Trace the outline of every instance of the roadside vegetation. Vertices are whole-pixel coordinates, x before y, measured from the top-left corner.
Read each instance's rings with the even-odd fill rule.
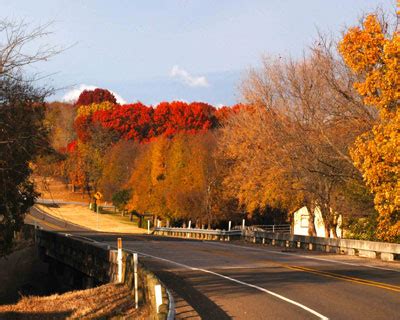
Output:
[[[218,226],[228,220],[239,221],[245,216],[257,223],[282,223],[298,208],[306,205],[311,213],[317,205],[321,210],[326,230],[335,232],[339,214],[344,218],[344,226],[350,237],[400,242],[399,129],[399,37],[381,14],[372,14],[365,17],[360,25],[348,29],[339,41],[321,35],[301,59],[264,57],[260,66],[253,69],[244,77],[241,88],[242,101],[239,105],[217,108],[205,103],[163,102],[155,106],[147,106],[139,102],[123,105],[117,104],[115,97],[107,90],[84,91],[74,105],[51,103],[47,107],[46,119],[51,127],[51,142],[59,152],[57,156],[43,157],[37,162],[37,173],[58,176],[89,194],[100,191],[122,211],[149,213],[169,224],[191,220],[197,226]],[[315,234],[312,218],[308,233]]]
[[[48,36],[48,24],[36,27],[30,26],[23,22],[1,19],[0,25],[0,148],[0,257],[9,253],[12,248],[14,235],[22,227],[25,214],[34,203],[34,200],[38,195],[30,178],[32,172],[30,164],[39,154],[49,154],[53,151],[48,142],[48,130],[44,124],[45,112],[45,98],[52,92],[50,89],[39,86],[37,82],[39,75],[25,72],[25,68],[35,63],[48,59],[59,52],[57,48],[43,45],[42,41]]]
[[[38,296],[27,297],[22,297],[17,304],[0,306],[0,318],[5,320],[24,319],[108,319],[148,319],[148,315],[145,307],[136,311],[130,290],[125,286],[118,284],[107,284],[95,288],[69,292],[62,294],[56,294],[49,296],[42,297]]]
[[[195,226],[226,227],[228,219],[238,222],[245,217],[255,224],[284,223],[296,209],[306,205],[310,212],[316,207],[320,208],[326,229],[335,232],[340,214],[349,237],[400,242],[400,207],[399,156],[400,152],[399,69],[400,41],[394,25],[386,21],[383,14],[374,13],[364,17],[360,24],[345,31],[340,40],[320,36],[301,59],[267,56],[242,79],[240,104],[218,108],[202,102],[162,102],[155,106],[147,106],[139,102],[119,106],[113,94],[104,89],[83,92],[76,103],[44,102],[51,90],[38,86],[35,76],[28,76],[24,67],[47,59],[60,51],[53,47],[43,46],[32,54],[24,49],[47,35],[47,25],[36,28],[9,21],[0,21],[0,32],[6,40],[0,49],[0,255],[11,251],[14,232],[20,229],[26,213],[38,195],[31,180],[32,168],[39,176],[59,178],[92,198],[98,190],[123,213],[150,214],[168,224],[181,224],[190,219]],[[309,235],[316,233],[310,218]]]

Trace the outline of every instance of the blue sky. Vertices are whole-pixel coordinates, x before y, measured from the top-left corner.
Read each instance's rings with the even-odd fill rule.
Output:
[[[151,104],[167,100],[205,101],[215,105],[235,103],[241,97],[237,88],[247,69],[258,65],[262,54],[299,56],[306,47],[311,44],[317,33],[317,28],[325,32],[332,32],[337,35],[347,26],[354,24],[362,14],[380,7],[388,12],[394,12],[396,0],[302,0],[225,0],[148,0],[144,1],[124,0],[0,0],[0,18],[24,19],[34,25],[43,24],[53,20],[52,35],[46,40],[53,44],[70,48],[47,62],[38,64],[35,68],[43,73],[53,75],[46,81],[57,88],[68,87],[64,90],[59,90],[53,99],[61,99],[65,96],[71,97],[84,85],[108,88],[129,102],[140,101]]]

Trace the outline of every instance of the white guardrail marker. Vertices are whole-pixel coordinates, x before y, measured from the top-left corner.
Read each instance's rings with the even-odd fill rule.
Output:
[[[133,254],[134,264],[134,287],[135,293],[134,291],[135,301],[135,308],[138,309],[138,254],[136,253]]]
[[[231,231],[231,223],[233,222],[229,221],[228,230],[229,231]]]
[[[162,293],[161,286],[162,285],[159,284],[155,285],[155,298],[157,313],[159,313],[159,308],[162,304]]]
[[[122,271],[123,267],[122,262],[122,239],[120,238],[118,238],[118,249],[117,254],[118,272],[118,282],[121,283],[122,281]]]
[[[147,234],[150,234],[150,220],[147,220]]]

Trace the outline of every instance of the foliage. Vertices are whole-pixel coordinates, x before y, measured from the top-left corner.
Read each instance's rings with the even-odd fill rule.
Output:
[[[84,90],[80,95],[78,99],[75,104],[77,106],[86,106],[92,104],[98,104],[104,102],[109,102],[113,104],[117,103],[115,96],[109,91],[105,89],[97,88],[93,90]]]
[[[362,240],[376,241],[380,239],[376,237],[377,223],[377,219],[378,217],[376,213],[363,217],[351,217],[346,224],[346,232],[345,236],[348,238]]]
[[[112,197],[112,202],[115,207],[119,210],[121,211],[125,211],[126,206],[131,196],[131,191],[128,189],[122,189],[115,193]]]
[[[77,111],[77,109],[74,105],[66,103],[57,102],[46,103],[45,124],[49,129],[49,136],[50,142],[52,146],[55,150],[61,151],[65,151],[65,147],[72,141],[76,138],[76,133],[73,126]]]
[[[148,142],[160,135],[171,137],[180,132],[186,132],[192,134],[199,132],[204,132],[217,126],[217,119],[215,115],[215,108],[208,104],[196,102],[189,104],[182,102],[160,103],[155,109],[146,106],[139,102],[120,106],[107,101],[100,103],[95,103],[80,106],[75,121],[75,127],[78,137],[83,142],[88,142],[91,138],[91,131],[94,126],[99,126],[104,128],[116,135],[120,139],[131,140],[141,142]]]
[[[140,212],[150,212],[164,219],[180,220],[185,219],[191,219],[199,225],[206,224],[210,225],[221,219],[226,219],[235,215],[235,202],[226,198],[222,191],[221,171],[217,169],[217,161],[214,155],[214,150],[216,146],[216,141],[214,135],[210,133],[206,133],[194,135],[186,133],[180,133],[171,138],[159,137],[148,144],[140,146],[131,177],[126,186],[132,189],[132,196],[127,207],[131,210],[136,210]]]
[[[22,79],[13,79],[0,76],[0,173],[0,182],[1,186],[0,191],[0,255],[7,253],[11,247],[14,232],[19,230],[24,220],[25,214],[33,204],[35,199],[38,195],[34,190],[33,184],[29,179],[31,172],[29,164],[36,156],[46,152],[48,148],[47,137],[47,131],[43,123],[45,113],[43,92],[34,88]]]
[[[379,119],[372,129],[359,136],[352,148],[351,153],[354,163],[361,172],[368,187],[375,194],[374,203],[379,214],[378,235],[381,240],[393,240],[400,241],[400,157],[400,111],[399,107],[400,91],[400,37],[397,32],[391,36],[386,34],[386,30],[380,23],[376,15],[370,15],[365,18],[362,27],[355,27],[348,30],[340,44],[340,51],[346,63],[362,80],[353,85],[363,98],[366,105],[374,106],[379,112]]]
[[[345,214],[342,204],[348,196],[343,188],[350,180],[358,180],[359,174],[352,163],[348,150],[357,136],[369,128],[373,116],[364,106],[352,86],[354,78],[332,51],[332,45],[322,39],[302,60],[264,58],[262,66],[256,70],[252,70],[242,84],[242,94],[247,105],[225,121],[221,130],[222,136],[218,143],[221,157],[226,159],[230,168],[229,173],[224,180],[224,186],[231,196],[237,198],[250,214],[266,207],[279,208],[290,213],[305,205],[310,209],[319,207],[323,216],[326,232],[335,232],[339,214]],[[310,220],[310,235],[315,231],[312,218]]]
[[[98,183],[98,188],[103,194],[106,199],[111,199],[113,194],[124,188],[132,173],[135,159],[138,155],[139,146],[136,142],[121,140],[106,150],[104,157],[102,173],[101,177]]]
[[[93,123],[97,123],[103,127],[115,132],[121,138],[127,140],[132,140],[140,142],[150,140],[154,135],[154,129],[152,117],[153,109],[145,106],[139,102],[134,104],[131,104],[119,106],[115,106],[107,110],[99,110],[94,113],[92,119]]]

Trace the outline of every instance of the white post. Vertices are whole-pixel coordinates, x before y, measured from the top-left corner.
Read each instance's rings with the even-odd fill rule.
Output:
[[[134,259],[134,286],[135,294],[134,292],[135,298],[135,308],[138,309],[138,270],[137,272],[138,264],[138,257],[137,253],[134,253],[133,257]]]
[[[232,230],[231,229],[231,221],[229,221],[228,227],[228,231]]]
[[[150,220],[147,220],[147,233],[150,234]]]
[[[96,203],[96,219],[97,231],[99,231],[99,207]]]
[[[272,229],[274,234],[275,232],[275,225],[271,226],[274,227]]]
[[[155,285],[155,298],[157,313],[159,313],[159,308],[162,304],[162,295],[161,286],[162,285],[159,284]]]
[[[121,283],[122,281],[122,239],[120,238],[118,238],[118,250],[117,254],[118,272],[118,282]]]
[[[190,219],[188,226],[189,229],[191,229],[191,221]]]
[[[245,219],[243,219],[242,222],[242,229],[245,229]]]

